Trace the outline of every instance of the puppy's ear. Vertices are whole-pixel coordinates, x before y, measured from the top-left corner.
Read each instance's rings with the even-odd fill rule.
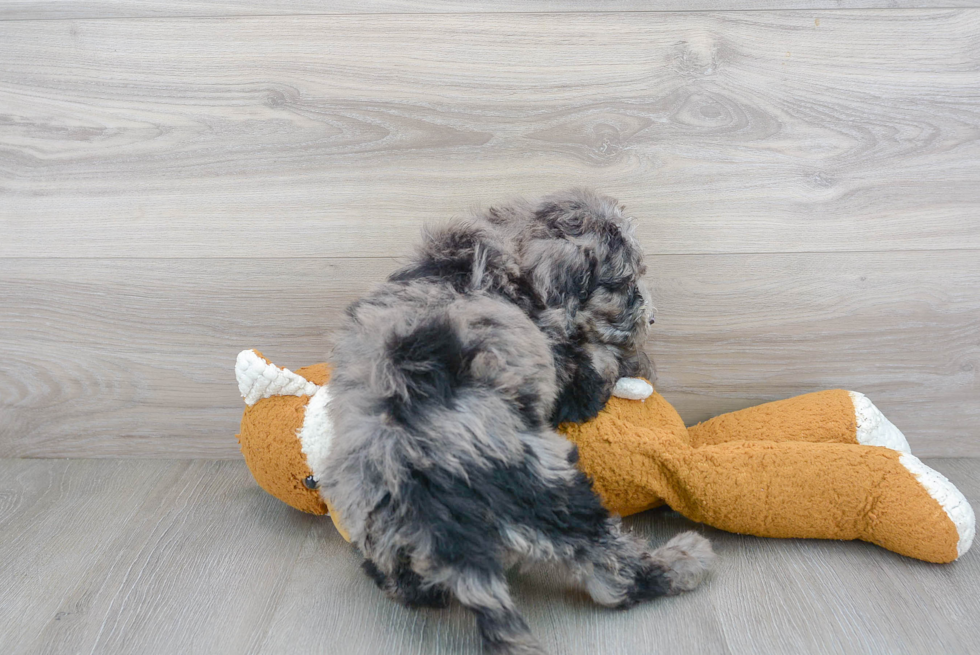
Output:
[[[595,290],[598,279],[598,258],[592,248],[580,246],[565,240],[555,239],[541,239],[530,242],[525,253],[524,266],[533,287],[541,300],[549,307],[575,305],[588,299]]]

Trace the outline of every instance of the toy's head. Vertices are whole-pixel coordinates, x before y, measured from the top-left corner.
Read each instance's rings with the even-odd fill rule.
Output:
[[[317,364],[299,369],[295,372],[274,365],[256,350],[245,350],[239,354],[236,363],[236,377],[246,405],[238,438],[246,463],[258,484],[267,492],[298,510],[319,515],[330,513],[341,534],[348,537],[319,491],[314,471],[320,470],[329,452],[331,433],[327,414],[329,369],[326,364]]]

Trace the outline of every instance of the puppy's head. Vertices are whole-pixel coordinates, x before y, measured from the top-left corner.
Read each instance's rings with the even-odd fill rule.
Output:
[[[646,270],[632,223],[614,199],[583,190],[574,190],[545,198],[536,209],[530,230],[532,237],[524,243],[523,261],[533,287],[556,321],[564,321],[567,335],[592,345],[600,355],[611,354],[615,359],[615,371],[605,365],[606,375],[654,377],[653,367],[642,348],[653,320],[649,293],[642,280]]]

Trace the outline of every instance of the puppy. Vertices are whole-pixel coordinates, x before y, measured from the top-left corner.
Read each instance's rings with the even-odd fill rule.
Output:
[[[538,203],[515,202],[426,233],[415,257],[373,292],[351,305],[333,351],[330,408],[335,436],[329,458],[316,476],[365,558],[364,569],[389,596],[410,606],[443,606],[453,597],[474,613],[487,651],[512,654],[543,653],[511,600],[504,572],[509,566],[537,562],[554,564],[601,605],[619,608],[694,588],[703,578],[713,557],[709,543],[694,533],[680,534],[658,550],[622,530],[618,517],[610,516],[593,492],[588,478],[576,468],[577,449],[552,429],[562,422],[591,419],[606,403],[619,376],[651,375],[651,364],[641,350],[651,318],[647,292],[641,280],[646,271],[632,225],[613,199],[578,190],[549,197]]]

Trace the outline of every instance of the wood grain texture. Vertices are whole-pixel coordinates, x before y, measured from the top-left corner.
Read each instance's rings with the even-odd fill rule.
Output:
[[[293,368],[322,360],[343,308],[397,266],[394,259],[126,260],[8,259],[0,263],[0,455],[22,457],[240,457],[234,438],[243,407],[232,374],[237,351],[256,346],[279,364]],[[865,391],[906,434],[918,454],[980,456],[980,271],[974,251],[907,253],[655,256],[648,259],[657,320],[648,348],[658,365],[658,387],[690,424],[719,413],[819,389],[841,387]]]
[[[591,184],[620,197],[641,221],[641,234],[652,253],[783,252],[980,248],[980,141],[980,9],[680,13],[400,15],[0,22],[0,257],[107,257],[389,256],[403,254],[423,221],[438,220],[516,193],[535,195],[573,184]]]
[[[141,0],[137,3],[123,0],[0,0],[0,20],[110,18],[204,16],[295,15],[409,13],[439,14],[446,13],[565,13],[636,12],[747,10],[907,8],[977,7],[977,0],[657,0],[496,0],[489,2],[470,0],[250,0],[239,2],[224,0]]]
[[[296,530],[309,530],[309,521],[298,513],[284,512],[251,483],[250,475],[239,463],[193,462],[112,462],[74,461],[48,463],[48,471],[31,463],[4,462],[2,480],[6,492],[20,498],[18,519],[3,532],[18,537],[12,543],[4,539],[5,574],[19,583],[4,590],[3,613],[20,612],[6,620],[0,643],[6,653],[80,652],[80,643],[91,652],[109,653],[144,652],[245,652],[260,641],[303,540],[294,538]],[[42,480],[44,504],[30,496]]]
[[[442,612],[407,610],[387,600],[359,570],[359,557],[325,519],[300,514],[259,491],[241,462],[2,460],[0,464],[0,561],[5,562],[0,576],[0,648],[6,653],[94,652],[103,653],[250,653],[318,652],[414,654],[480,653],[472,620],[458,605]],[[710,537],[720,557],[716,575],[698,591],[619,612],[602,609],[537,572],[511,576],[516,602],[549,652],[574,654],[689,653],[881,654],[972,651],[978,639],[980,559],[974,550],[953,564],[939,566],[908,559],[864,543],[761,539],[725,533],[695,525],[670,512],[653,511],[626,520],[633,530],[657,543],[691,526]],[[980,459],[927,461],[951,479],[974,505],[980,503]]]
[[[911,443],[930,456],[980,456],[980,287],[980,255],[973,250],[944,253],[854,253],[829,255],[673,256],[651,258],[650,273],[659,319],[647,348],[659,366],[658,385],[689,424],[729,411],[825,388],[846,388],[863,392],[906,433]]]
[[[243,408],[233,374],[235,355],[244,348],[255,347],[293,368],[323,360],[328,347],[327,336],[345,306],[395,267],[393,261],[357,260],[0,260],[1,317],[0,366],[0,431],[4,454],[15,456],[240,457],[234,438]]]

